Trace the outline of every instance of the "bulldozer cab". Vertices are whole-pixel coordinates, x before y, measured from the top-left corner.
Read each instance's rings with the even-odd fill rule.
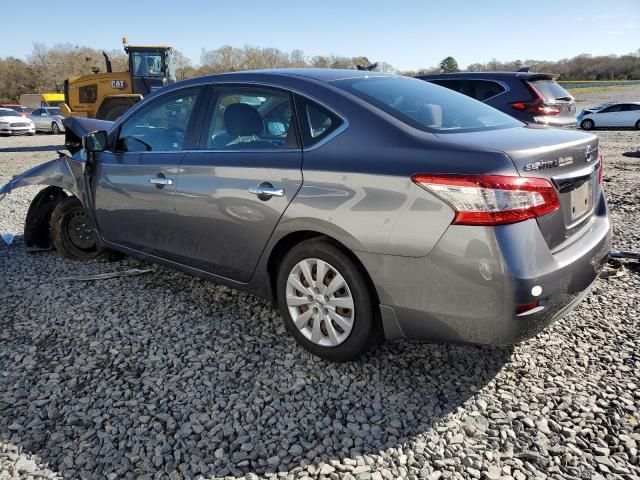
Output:
[[[129,57],[129,71],[131,75],[132,90],[134,94],[140,94],[144,96],[159,88],[176,81],[176,76],[173,58],[173,52],[171,47],[165,46],[132,46],[126,45],[125,49]]]

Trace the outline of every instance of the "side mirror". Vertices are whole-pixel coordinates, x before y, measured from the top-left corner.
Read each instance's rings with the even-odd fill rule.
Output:
[[[41,112],[41,117],[47,117],[48,115],[48,113],[44,112],[42,114]]]
[[[92,132],[84,136],[82,140],[82,144],[84,149],[89,152],[102,152],[107,148],[108,138],[107,132],[103,130]]]

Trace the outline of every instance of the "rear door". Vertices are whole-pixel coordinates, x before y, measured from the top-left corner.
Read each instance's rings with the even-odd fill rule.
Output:
[[[171,258],[179,247],[182,233],[176,228],[175,195],[179,173],[178,169],[186,150],[195,146],[197,141],[195,122],[198,99],[204,88],[193,87],[175,91],[157,98],[125,120],[118,130],[116,143],[112,149],[98,154],[92,186],[96,221],[102,237],[110,242],[164,258]]]
[[[181,233],[181,263],[241,282],[249,281],[265,246],[284,211],[302,185],[302,152],[299,144],[292,97],[288,91],[258,86],[230,85],[214,87],[204,120],[199,150],[187,152],[180,166],[180,177],[176,193],[177,228]]]
[[[624,104],[621,114],[621,119],[620,126],[629,127],[633,127],[640,118],[640,105],[632,104]]]

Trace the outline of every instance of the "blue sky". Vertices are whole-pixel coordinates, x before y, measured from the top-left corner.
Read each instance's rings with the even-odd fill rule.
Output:
[[[377,0],[331,0],[309,1],[277,0],[218,1],[214,0],[128,0],[114,2],[65,0],[59,2],[0,0],[0,9],[4,42],[0,42],[0,56],[27,57],[35,40],[46,44],[69,43],[105,49],[120,48],[120,38],[125,35],[132,44],[171,44],[198,64],[202,48],[213,49],[222,45],[274,47],[287,51],[298,48],[308,55],[333,54],[348,56],[365,55],[373,61],[385,61],[402,70],[432,66],[448,55],[454,55],[461,67],[491,60],[538,59],[555,60],[585,53],[596,55],[629,53],[640,49],[640,0],[601,1],[589,0],[538,0],[531,2],[512,0],[459,1]]]

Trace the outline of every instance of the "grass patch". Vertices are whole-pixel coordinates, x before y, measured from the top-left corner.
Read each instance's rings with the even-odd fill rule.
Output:
[[[598,86],[579,88],[567,89],[567,90],[572,96],[577,97],[583,94],[587,94],[597,92],[606,91],[623,90],[627,88],[626,86],[602,86],[598,87]]]

